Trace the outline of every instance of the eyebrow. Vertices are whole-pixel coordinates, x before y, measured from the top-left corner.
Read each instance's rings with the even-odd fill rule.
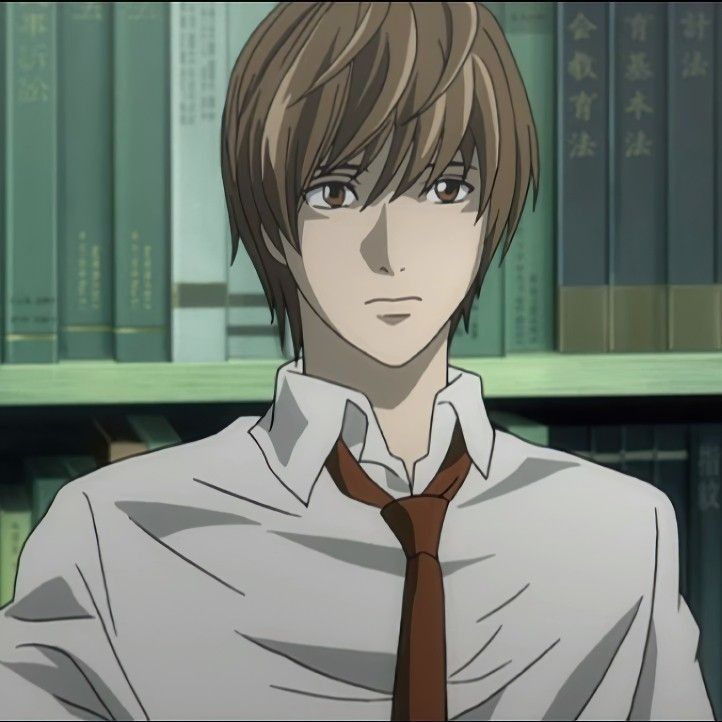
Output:
[[[447,164],[447,168],[455,167],[459,167],[464,168],[464,163],[460,161],[453,161],[453,160]],[[426,168],[426,170],[431,170],[434,166],[430,163]],[[475,166],[471,165],[470,164],[469,169],[472,170],[477,170]]]
[[[340,164],[340,165],[319,167],[314,174],[315,177],[330,174],[344,170],[352,171],[357,176],[361,170],[361,165],[349,163]]]
[[[330,174],[341,171],[351,171],[354,178],[359,175],[362,170],[362,166],[358,164],[349,163],[346,163],[335,166],[331,166],[319,167],[313,177],[317,177]],[[450,168],[454,167],[459,168],[464,168],[464,162],[451,160],[446,167]],[[433,170],[433,164],[429,164],[424,170]],[[470,165],[468,170],[477,170],[475,166]]]

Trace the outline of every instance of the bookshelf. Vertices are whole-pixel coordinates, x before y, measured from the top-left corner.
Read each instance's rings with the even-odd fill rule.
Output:
[[[56,364],[0,364],[0,406],[248,402],[268,401],[272,398],[276,371],[282,360],[233,360],[221,363],[125,363],[109,361],[62,361]],[[482,375],[485,398],[578,397],[615,396],[643,397],[647,396],[722,395],[722,353],[566,354],[552,352],[513,354],[502,357],[451,359],[451,364]]]

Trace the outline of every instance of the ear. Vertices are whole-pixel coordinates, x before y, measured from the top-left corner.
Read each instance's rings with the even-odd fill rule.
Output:
[[[276,247],[266,233],[265,229],[261,228],[263,239],[267,250],[272,257],[280,264],[286,266],[288,265],[285,257],[281,251]]]

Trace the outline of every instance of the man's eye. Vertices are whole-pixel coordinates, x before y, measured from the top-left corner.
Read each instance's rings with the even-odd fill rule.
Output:
[[[307,204],[312,207],[322,209],[334,209],[348,207],[357,197],[353,189],[349,184],[338,181],[331,181],[312,188],[305,193],[305,199]]]
[[[435,203],[448,204],[458,202],[465,198],[473,191],[473,187],[461,179],[441,178],[434,183],[426,195],[426,199]]]

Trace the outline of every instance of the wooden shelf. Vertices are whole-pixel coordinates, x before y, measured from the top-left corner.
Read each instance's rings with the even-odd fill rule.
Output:
[[[120,363],[111,361],[62,361],[56,364],[0,364],[0,406],[150,403],[175,403],[265,401],[271,400],[278,361],[254,360],[236,360],[223,363]],[[722,353],[690,353],[653,354],[584,354],[530,353],[491,358],[452,359],[451,363],[479,374],[483,378],[484,397],[491,398],[557,397],[583,396],[722,395]]]

